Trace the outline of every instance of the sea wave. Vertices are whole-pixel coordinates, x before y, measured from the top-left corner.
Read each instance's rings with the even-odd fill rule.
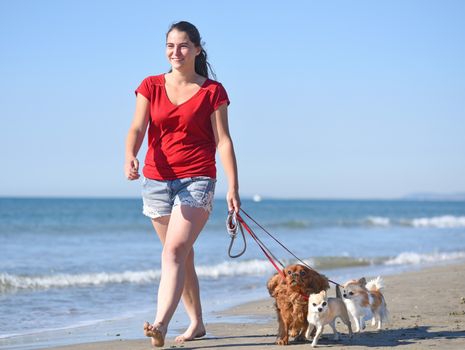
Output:
[[[14,275],[6,273],[0,274],[0,293],[10,292],[15,290],[34,289],[62,288],[84,286],[95,286],[107,284],[133,283],[138,284],[143,283],[147,283],[160,278],[161,271],[157,270],[147,270],[145,271],[126,271],[119,273],[108,273],[104,272],[98,273],[76,274],[64,274],[42,275],[33,276],[21,275]]]
[[[309,221],[299,220],[288,220],[290,221],[285,221],[268,225],[270,227],[281,227],[291,229],[302,229],[311,227],[311,223]]]
[[[33,290],[57,288],[82,287],[89,286],[97,286],[109,284],[120,284],[124,283],[141,284],[152,283],[160,278],[162,270],[156,269],[142,271],[126,271],[119,273],[111,273],[105,272],[97,273],[75,274],[59,274],[28,276],[26,275],[16,275],[5,273],[0,274],[0,294],[5,293],[10,293],[19,290]],[[241,276],[266,275],[276,272],[268,260],[262,259],[252,259],[254,260],[234,261],[226,261],[212,265],[201,265],[196,267],[197,275],[201,278],[214,279]],[[306,260],[305,262],[316,269],[328,269],[342,267],[370,265],[373,262],[363,259],[346,257],[320,257]],[[285,265],[295,262],[283,260],[282,263]]]
[[[418,227],[422,227],[445,228],[454,228],[465,227],[465,216],[459,216],[446,215],[442,216],[417,218],[409,220],[404,220],[399,223],[409,226]]]
[[[384,227],[395,226],[409,226],[415,228],[458,228],[465,227],[465,216],[443,215],[444,216],[423,217],[407,219],[396,219],[387,217],[377,216],[370,216],[364,219],[363,224],[371,226],[380,226]]]
[[[391,225],[391,219],[387,217],[369,216],[364,221],[364,222],[366,225],[375,226],[381,226],[386,227]]]
[[[124,283],[141,284],[151,283],[160,279],[161,274],[161,270],[156,269],[141,271],[128,271],[112,273],[105,272],[80,274],[59,274],[30,276],[24,275],[16,275],[5,273],[0,274],[0,294],[11,292],[18,290],[27,290],[76,287],[92,286],[96,286],[108,284],[120,284]],[[197,275],[202,278],[214,278],[253,275],[262,275],[273,271],[273,267],[265,260],[257,260],[224,262],[215,265],[207,266],[203,265],[196,267]]]
[[[157,269],[140,271],[127,271],[110,273],[106,272],[79,274],[58,274],[29,276],[0,273],[0,294],[12,293],[21,290],[36,290],[93,286],[100,286],[108,284],[144,284],[153,283],[159,280],[161,275],[161,270]],[[315,257],[303,260],[306,264],[319,271],[332,269],[381,265],[406,265],[441,262],[459,259],[465,259],[465,251],[457,252],[422,254],[414,252],[404,252],[393,257],[385,257],[367,258],[344,256],[325,256]],[[267,259],[253,259],[241,261],[226,261],[211,265],[201,265],[196,267],[197,274],[200,278],[213,279],[246,276],[257,276],[270,275],[276,272]],[[286,265],[297,262],[295,260],[281,260],[282,265]]]
[[[384,262],[385,265],[414,265],[428,263],[446,262],[447,261],[465,259],[465,252],[461,251],[456,252],[442,252],[444,253],[437,252],[429,254],[422,254],[414,252],[404,252],[400,254],[395,257],[389,259]]]
[[[465,216],[447,215],[424,217],[418,217],[408,218],[370,215],[362,218],[352,218],[328,220],[309,219],[307,220],[287,220],[272,222],[266,222],[262,224],[265,229],[276,229],[297,230],[316,229],[324,227],[347,227],[351,228],[362,227],[393,227],[400,226],[416,228],[460,228],[465,227]],[[215,230],[221,230],[225,227],[223,223],[215,223],[208,228]],[[251,226],[253,230],[257,227],[252,223]]]

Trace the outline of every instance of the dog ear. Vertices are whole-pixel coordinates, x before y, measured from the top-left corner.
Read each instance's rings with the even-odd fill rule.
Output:
[[[326,293],[327,295],[326,290],[322,289],[324,290],[320,291],[320,295],[324,298],[326,298]]]
[[[309,270],[309,278],[308,280],[309,282],[307,287],[312,289],[315,293],[319,293],[320,291],[329,289],[329,285],[328,280],[325,276],[315,271]]]
[[[363,286],[365,286],[367,282],[366,281],[365,277],[363,277],[359,279],[358,282]]]

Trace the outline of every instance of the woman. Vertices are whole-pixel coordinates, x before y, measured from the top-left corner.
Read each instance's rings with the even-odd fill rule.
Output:
[[[229,103],[227,93],[221,84],[208,78],[209,65],[206,52],[202,47],[200,35],[196,27],[190,23],[182,21],[172,25],[166,36],[166,56],[171,66],[170,72],[146,78],[136,90],[136,107],[133,121],[129,130],[126,143],[125,175],[131,181],[139,178],[139,163],[137,156],[148,126],[148,147],[143,170],[143,213],[150,217],[163,246],[161,261],[162,271],[158,292],[157,313],[153,324],[144,323],[144,334],[150,338],[153,346],[163,346],[168,325],[181,298],[190,319],[190,325],[184,333],[176,338],[177,343],[204,336],[206,332],[202,317],[198,278],[195,271],[193,244],[207,221],[211,210],[216,179],[215,154],[217,148],[228,180],[227,204],[229,210],[239,211],[238,177],[234,150],[228,127],[227,107]]]

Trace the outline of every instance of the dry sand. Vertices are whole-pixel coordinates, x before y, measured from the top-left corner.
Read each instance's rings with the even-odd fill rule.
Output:
[[[326,327],[324,333],[318,344],[319,348],[348,349],[352,350],[365,349],[380,349],[394,347],[402,349],[465,349],[465,264],[436,267],[415,272],[411,272],[385,277],[386,287],[384,293],[390,314],[390,323],[384,326],[382,331],[377,331],[369,323],[366,330],[350,339],[344,334],[338,342],[333,341],[330,326]],[[274,344],[277,326],[272,299],[269,299],[237,306],[218,315],[218,323],[207,324],[208,336],[202,339],[182,344],[176,344],[173,339],[167,339],[164,349],[284,349]],[[76,345],[54,348],[56,350],[139,350],[152,349],[148,338],[139,340],[119,340]],[[303,344],[292,343],[284,348],[295,349],[311,349],[310,342]],[[239,317],[243,322],[221,323],[221,318],[234,319],[234,315]],[[339,322],[338,329],[345,334],[346,330]]]

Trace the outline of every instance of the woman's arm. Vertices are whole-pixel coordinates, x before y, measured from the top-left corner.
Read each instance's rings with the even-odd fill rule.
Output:
[[[149,107],[149,100],[140,94],[137,94],[136,103],[136,107],[133,120],[130,127],[126,140],[126,150],[124,171],[128,180],[135,180],[139,178],[139,163],[137,157],[138,152],[144,139],[148,124],[150,112]]]
[[[229,132],[227,108],[227,104],[223,104],[215,111],[211,114],[211,121],[217,147],[228,181],[228,187],[227,198],[228,210],[233,210],[239,212],[241,203],[238,191],[239,191],[237,164],[233,144]]]

